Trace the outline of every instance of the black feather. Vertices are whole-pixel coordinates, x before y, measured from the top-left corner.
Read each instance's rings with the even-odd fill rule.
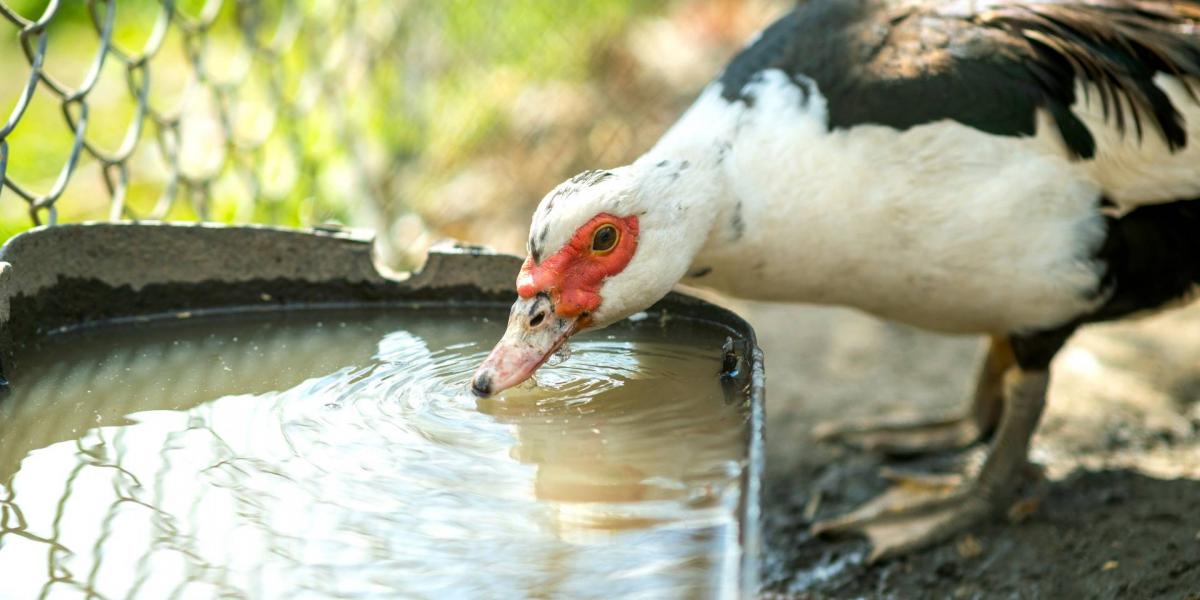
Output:
[[[1104,284],[1100,290],[1107,299],[1098,309],[1084,318],[1082,322],[1105,321],[1156,308],[1187,297],[1200,289],[1200,198],[1140,207],[1121,216],[1108,218],[1106,239],[1096,256],[1105,266]]]
[[[1045,1],[979,1],[977,13],[952,12],[953,2],[898,3],[881,0],[812,0],[801,5],[766,30],[760,39],[734,58],[720,78],[726,99],[752,102],[742,90],[765,69],[781,69],[795,79],[810,78],[828,101],[830,128],[846,128],[869,122],[903,129],[948,118],[997,135],[1025,136],[1035,134],[1037,109],[1048,110],[1070,154],[1085,158],[1094,156],[1096,140],[1070,108],[1076,101],[1076,82],[1093,83],[1104,115],[1118,130],[1141,138],[1152,127],[1173,151],[1189,143],[1180,112],[1153,80],[1157,74],[1200,77],[1200,1],[1095,0]]]

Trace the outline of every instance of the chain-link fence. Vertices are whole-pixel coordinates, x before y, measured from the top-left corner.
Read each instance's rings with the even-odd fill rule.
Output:
[[[228,174],[240,180],[245,203],[260,201],[268,214],[253,214],[251,205],[232,207],[240,219],[280,219],[270,213],[271,205],[293,191],[313,199],[329,196],[316,191],[322,171],[302,120],[319,106],[339,106],[341,98],[364,78],[373,58],[387,51],[388,23],[376,20],[376,36],[355,26],[356,3],[337,3],[319,20],[303,18],[305,14],[253,2],[205,2],[195,14],[172,2],[138,4],[88,0],[70,5],[51,1],[36,19],[0,2],[0,14],[18,30],[16,40],[28,68],[12,112],[0,134],[0,167],[6,190],[23,200],[33,223],[56,223],[65,192],[86,158],[97,164],[109,218],[159,219],[186,214],[172,209],[179,199],[188,200],[190,216],[202,219],[214,218],[214,190]],[[24,148],[15,135],[23,127],[45,128],[49,123],[33,113],[35,97],[59,109],[69,140],[67,147]],[[357,180],[368,179],[365,151],[354,137],[347,111],[329,111],[329,130],[344,133],[334,142],[359,170]],[[153,201],[137,207],[129,201],[134,180],[157,184]],[[64,151],[60,161],[19,169],[22,158],[36,158],[44,150]],[[131,13],[122,37],[117,32],[117,13]],[[13,75],[18,68],[10,47],[4,71]],[[299,63],[311,66],[295,79],[289,66]],[[38,186],[52,167],[56,172],[49,186]],[[28,131],[25,139],[58,132]],[[51,54],[73,54],[54,60]],[[152,165],[162,172],[145,173]],[[144,35],[142,43],[126,43]]]
[[[732,51],[784,3],[780,0],[695,0],[667,2],[636,0],[395,1],[283,0],[0,0],[0,119],[0,228],[0,239],[35,224],[98,219],[206,220],[304,225],[333,221],[378,229],[388,260],[403,263],[416,257],[438,236],[451,236],[518,249],[531,206],[557,182],[579,170],[621,164],[649,146]]]

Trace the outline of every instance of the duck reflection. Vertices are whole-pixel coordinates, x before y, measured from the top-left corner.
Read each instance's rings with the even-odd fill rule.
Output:
[[[536,387],[517,388],[497,398],[477,399],[477,409],[515,427],[516,440],[510,454],[516,461],[537,466],[532,489],[537,498],[555,506],[560,534],[568,536],[588,531],[614,531],[650,527],[675,520],[683,512],[737,501],[744,454],[745,416],[734,406],[728,405],[718,378],[720,355],[712,346],[680,361],[680,347],[649,343],[638,344],[635,352],[629,342],[583,341],[574,351],[577,368],[568,363],[541,371]]]

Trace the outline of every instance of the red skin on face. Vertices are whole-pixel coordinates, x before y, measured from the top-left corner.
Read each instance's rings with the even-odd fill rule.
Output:
[[[599,289],[604,279],[622,271],[632,259],[637,246],[638,220],[634,215],[622,218],[601,212],[579,228],[563,248],[535,265],[532,257],[527,258],[517,279],[517,290],[520,297],[528,299],[541,292],[549,294],[558,316],[566,318],[586,317],[600,306]],[[619,238],[612,251],[600,254],[591,251],[594,232],[605,223],[617,227]]]

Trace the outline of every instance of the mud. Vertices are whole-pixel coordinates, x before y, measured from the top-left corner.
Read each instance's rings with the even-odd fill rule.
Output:
[[[902,462],[814,442],[809,432],[817,421],[885,413],[947,413],[963,407],[985,348],[982,339],[935,336],[840,309],[780,306],[723,301],[753,322],[767,355],[768,460],[765,505],[767,555],[764,566],[764,598],[1141,598],[1200,599],[1200,304],[1133,323],[1097,326],[1079,333],[1056,360],[1048,410],[1033,444],[1032,456],[1045,470],[1046,480],[1026,491],[1035,510],[1018,524],[1001,517],[941,546],[873,566],[864,565],[865,541],[815,539],[807,532],[810,522],[845,512],[886,488],[878,473],[880,466],[943,472],[981,458],[982,445],[964,453]]]

